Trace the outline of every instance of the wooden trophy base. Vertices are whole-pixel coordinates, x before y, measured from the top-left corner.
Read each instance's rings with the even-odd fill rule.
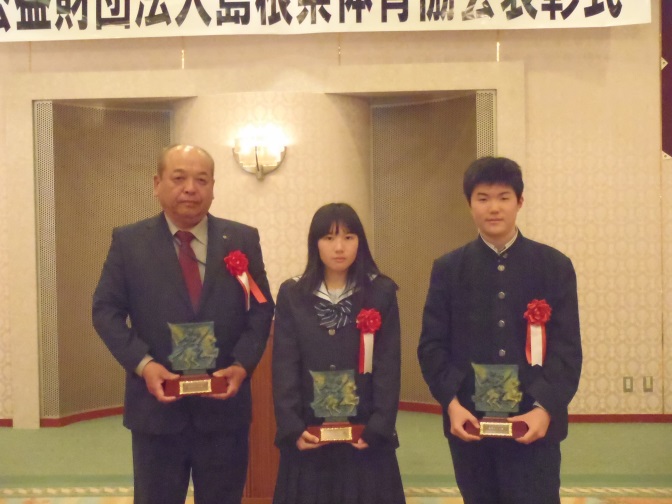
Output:
[[[474,428],[470,422],[465,423],[465,430],[470,434],[482,437],[503,438],[516,439],[521,437],[528,431],[528,427],[526,423],[521,421],[509,422],[506,418],[498,417],[484,417],[479,421],[481,430]]]
[[[172,397],[180,397],[192,395],[204,395],[225,393],[228,386],[228,380],[224,377],[215,377],[208,374],[197,374],[195,375],[184,375],[177,379],[171,380],[166,380],[163,385],[165,395]]]
[[[310,426],[306,429],[309,433],[319,438],[319,444],[336,443],[355,443],[359,440],[364,429],[364,425],[360,424],[353,424],[346,422],[326,422],[318,426]]]

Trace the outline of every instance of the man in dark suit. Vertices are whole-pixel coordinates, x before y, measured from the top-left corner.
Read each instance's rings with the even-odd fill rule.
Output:
[[[575,271],[570,260],[555,249],[523,237],[516,226],[516,216],[523,203],[523,181],[519,165],[510,159],[489,157],[476,160],[464,174],[464,192],[479,232],[478,239],[435,260],[424,312],[418,355],[423,375],[433,395],[442,406],[445,432],[449,442],[457,483],[466,504],[560,504],[560,443],[567,435],[568,405],[577,390],[582,361]],[[484,412],[477,410],[474,399],[476,376],[472,364],[483,365],[503,364],[517,366],[519,384],[515,396],[519,399],[518,410],[507,421],[525,423],[530,430],[517,439],[476,436]],[[536,319],[529,336],[526,314],[545,303],[551,308],[550,319],[544,323]]]
[[[214,217],[208,213],[213,198],[214,160],[205,150],[195,146],[177,145],[163,150],[154,180],[154,193],[164,210],[158,216],[114,230],[111,245],[93,300],[93,324],[113,355],[126,371],[124,425],[132,431],[135,504],[184,504],[190,477],[194,484],[195,499],[198,504],[240,504],[247,471],[249,425],[251,420],[250,375],[262,356],[268,336],[274,308],[264,267],[257,230],[242,224]],[[164,381],[179,378],[171,369],[170,355],[173,349],[169,325],[211,321],[218,351],[212,375],[227,378],[226,392],[205,396],[169,397],[164,392]],[[249,261],[248,274],[258,284],[261,294],[250,298],[237,278],[227,270],[223,260],[231,251],[243,252]]]

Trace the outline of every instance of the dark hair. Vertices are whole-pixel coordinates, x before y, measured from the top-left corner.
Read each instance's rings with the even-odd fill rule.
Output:
[[[465,172],[463,180],[463,191],[468,202],[470,202],[472,194],[476,186],[480,184],[485,184],[489,185],[498,184],[509,186],[513,189],[519,201],[522,195],[524,187],[520,166],[513,160],[503,157],[495,157],[490,156],[480,158],[472,162]]]
[[[358,236],[358,248],[355,260],[348,270],[347,285],[356,285],[361,288],[366,289],[371,283],[370,275],[381,274],[372,256],[364,230],[363,226],[355,210],[349,205],[345,203],[330,203],[319,208],[314,215],[310,225],[308,237],[308,256],[306,268],[298,283],[299,288],[307,294],[311,293],[318,288],[324,278],[324,265],[319,257],[318,241],[332,231],[335,225],[337,233],[339,226],[344,226],[350,232]]]
[[[202,156],[207,159],[211,167],[213,177],[215,164],[213,159],[209,152],[199,146],[183,144],[173,144],[164,148],[163,148],[158,158],[157,167],[157,173],[159,177],[161,177],[166,166],[166,159],[168,155],[172,150],[179,149],[192,148],[198,152]]]

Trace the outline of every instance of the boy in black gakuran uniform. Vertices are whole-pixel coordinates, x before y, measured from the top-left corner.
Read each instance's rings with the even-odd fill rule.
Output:
[[[487,157],[474,161],[464,174],[464,190],[479,236],[473,241],[437,259],[433,265],[418,350],[418,356],[423,375],[433,395],[442,406],[445,434],[449,442],[457,483],[466,504],[560,504],[560,442],[567,436],[568,406],[578,387],[582,358],[575,271],[569,258],[553,248],[525,238],[516,226],[516,216],[523,203],[523,182],[520,167],[511,159]],[[518,409],[508,420],[527,424],[528,431],[518,439],[485,437],[468,433],[478,428],[482,414],[474,405],[475,377],[472,364],[505,364],[518,366],[519,389],[522,394]],[[539,305],[549,305],[550,318],[530,332],[525,316]]]

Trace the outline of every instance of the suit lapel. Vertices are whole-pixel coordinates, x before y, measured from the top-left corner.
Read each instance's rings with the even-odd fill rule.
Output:
[[[191,303],[180,265],[178,259],[173,239],[163,213],[148,223],[150,240],[149,241],[154,252],[161,272],[167,283],[174,287],[176,292],[189,307],[191,307]]]
[[[215,218],[209,215],[208,218],[208,240],[206,266],[204,279],[204,283],[201,295],[200,305],[203,306],[205,301],[210,294],[217,278],[223,267],[223,259],[230,251],[232,246],[226,224],[215,220]]]

